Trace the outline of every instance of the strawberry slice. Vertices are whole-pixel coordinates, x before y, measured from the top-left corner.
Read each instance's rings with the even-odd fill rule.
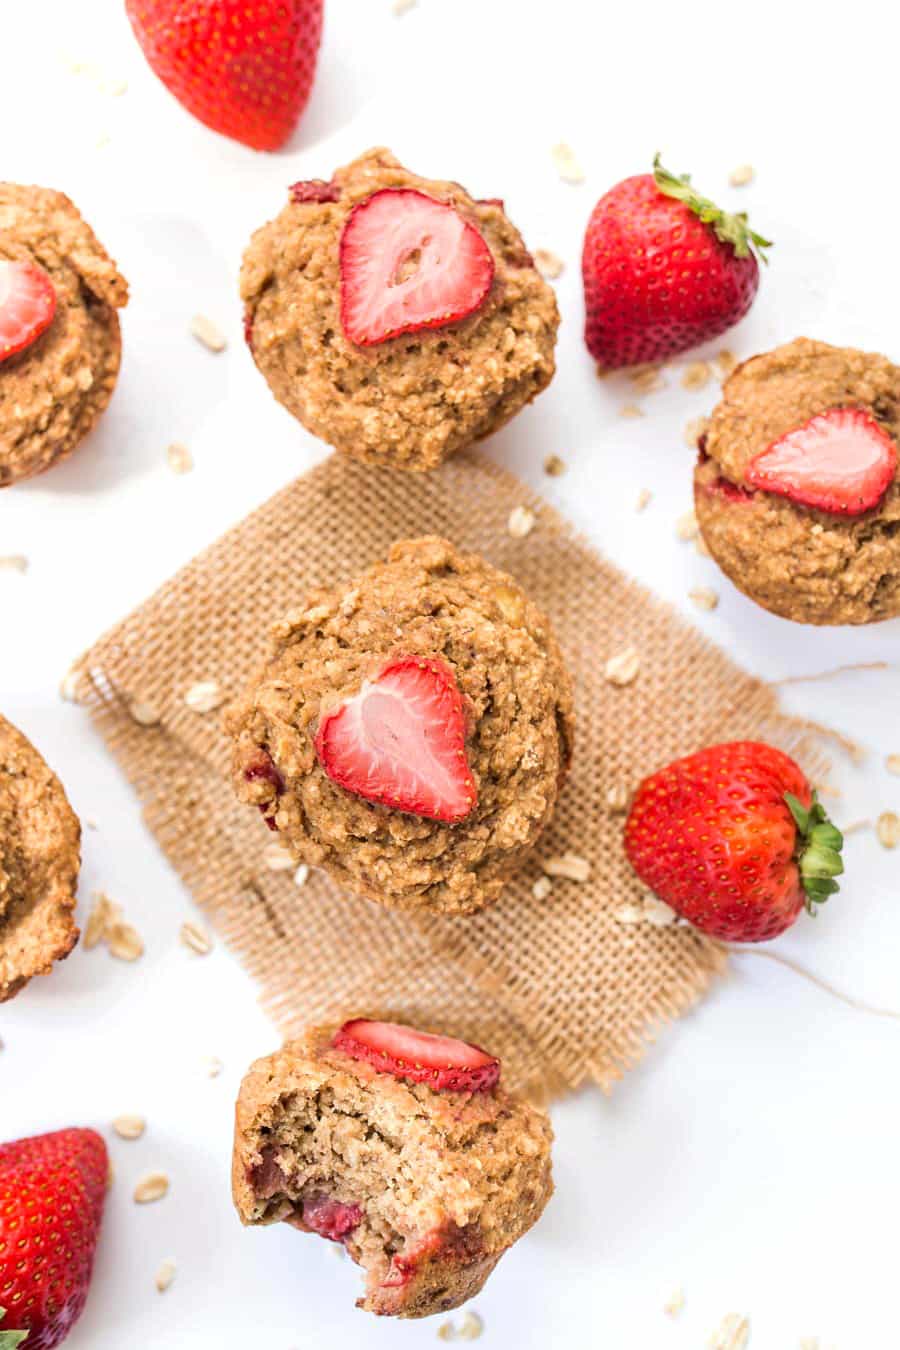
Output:
[[[477,790],[466,756],[464,703],[451,668],[441,659],[402,655],[391,660],[374,679],[366,680],[357,694],[321,715],[315,739],[316,754],[324,771],[338,786],[367,800],[429,819],[455,824],[468,816],[476,804]]]
[[[0,261],[0,362],[30,346],[51,325],[56,309],[56,294],[49,275],[34,263],[23,261]]]
[[[413,190],[384,188],[357,205],[348,215],[340,241],[341,314],[342,327],[349,341],[359,345],[373,345],[402,334],[443,326],[473,314],[483,303],[491,289],[494,273],[493,255],[481,234],[452,207]]]
[[[774,442],[749,463],[744,477],[751,486],[785,497],[796,503],[834,514],[854,516],[877,507],[894,477],[897,465],[897,451],[895,443],[874,418],[862,409],[848,407],[831,409],[810,419]]]
[[[426,1033],[398,1023],[357,1019],[345,1023],[334,1036],[331,1046],[355,1059],[369,1062],[379,1071],[407,1080],[426,1083],[437,1091],[487,1092],[497,1084],[500,1074],[500,1062],[478,1047],[457,1039]]]
[[[322,1237],[335,1242],[343,1242],[361,1222],[364,1216],[364,1210],[357,1204],[348,1204],[337,1201],[327,1195],[316,1193],[303,1200],[300,1221],[303,1227]]]

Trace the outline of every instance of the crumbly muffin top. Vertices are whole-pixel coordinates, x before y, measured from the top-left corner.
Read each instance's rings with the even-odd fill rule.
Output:
[[[80,827],[58,780],[29,741],[5,719],[0,717],[0,1001],[12,996],[35,974],[47,972],[54,961],[67,955],[79,935],[72,917],[79,864]]]
[[[351,584],[312,594],[303,606],[275,627],[272,652],[247,695],[228,714],[227,725],[235,739],[234,772],[238,794],[272,815],[283,840],[310,864],[326,866],[356,891],[396,906],[468,913],[494,898],[524,848],[531,844],[551,811],[570,758],[573,724],[571,685],[547,620],[510,578],[475,556],[460,556],[446,540],[425,538],[395,544],[386,563],[377,564]],[[454,673],[468,713],[466,751],[479,796],[471,816],[454,825],[401,813],[343,791],[323,772],[313,744],[320,710],[356,693],[365,678],[375,675],[389,657],[397,653],[443,658]],[[275,775],[258,770],[268,759],[284,786],[279,795]]]
[[[549,382],[554,370],[553,351],[559,318],[554,292],[536,270],[522,240],[498,201],[475,202],[458,183],[421,178],[402,167],[388,150],[375,148],[336,172],[328,188],[334,200],[290,201],[276,218],[255,233],[245,255],[240,279],[249,339],[254,358],[279,399],[316,434],[361,459],[419,469],[432,467],[453,451],[493,431]],[[451,205],[484,236],[495,261],[495,277],[486,302],[467,319],[442,327],[424,330],[363,348],[349,342],[342,331],[340,312],[339,239],[352,206],[384,188],[411,188]]]
[[[49,274],[57,296],[56,314],[48,329],[30,347],[0,363],[0,487],[40,471],[72,448],[107,404],[118,368],[120,343],[116,309],[127,304],[128,285],[72,202],[62,193],[38,187],[0,182],[0,256],[1,260],[35,262]]]

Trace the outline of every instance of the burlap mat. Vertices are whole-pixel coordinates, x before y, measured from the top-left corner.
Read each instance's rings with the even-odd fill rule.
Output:
[[[470,452],[427,477],[372,470],[334,456],[286,488],[191,563],[78,662],[79,693],[142,802],[149,826],[200,905],[261,987],[263,1004],[285,1034],[318,1019],[378,1010],[461,1034],[502,1054],[506,1080],[546,1099],[591,1078],[606,1088],[638,1059],[661,1025],[690,1007],[725,963],[723,951],[691,930],[621,923],[614,912],[643,894],[622,853],[622,818],[605,804],[609,788],[636,780],[671,758],[717,740],[759,735],[797,753],[798,730],[778,715],[774,693],[739,669],[675,614],[604,561],[543,501],[479,454]],[[412,919],[342,894],[320,873],[298,889],[291,874],[268,871],[261,855],[273,838],[254,811],[237,803],[225,778],[229,752],[217,711],[203,715],[185,705],[185,692],[199,681],[214,680],[234,696],[263,651],[268,624],[300,601],[305,589],[347,578],[385,554],[392,540],[428,533],[438,533],[509,571],[550,615],[575,678],[578,727],[574,768],[539,852],[544,857],[572,850],[592,863],[589,883],[558,880],[544,901],[532,897],[537,858],[495,907],[470,918]],[[639,676],[626,687],[614,687],[603,678],[606,659],[632,643],[641,655]],[[511,538],[505,526],[518,504],[534,509],[539,521],[527,538]],[[159,712],[158,726],[141,725],[129,710],[134,698]]]

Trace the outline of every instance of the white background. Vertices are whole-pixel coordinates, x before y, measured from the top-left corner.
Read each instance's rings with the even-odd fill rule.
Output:
[[[36,0],[5,15],[0,61],[3,176],[67,190],[132,282],[121,384],[102,425],[66,465],[1,495],[0,554],[27,554],[28,575],[0,571],[0,706],[45,752],[86,822],[80,917],[94,888],[108,890],[146,937],[147,955],[134,966],[79,948],[64,966],[0,1011],[0,1138],[81,1122],[105,1131],[117,1167],[87,1313],[68,1342],[73,1350],[166,1347],[432,1346],[439,1323],[381,1323],[352,1309],[359,1277],[329,1246],[284,1228],[242,1232],[229,1204],[231,1106],[245,1065],[276,1042],[247,978],[220,945],[205,960],[188,954],[176,936],[192,905],[142,826],[134,800],[79,709],[60,701],[56,687],[73,657],[196,551],[325,452],[273,401],[242,343],[235,276],[249,231],[278,211],[293,179],[323,176],[370,144],[388,143],[414,170],[463,180],[475,195],[502,196],[531,248],[548,247],[565,258],[558,374],[550,391],[484,449],[544,491],[617,562],[658,590],[747,666],[772,679],[900,656],[900,620],[863,630],[810,631],[759,612],[673,531],[690,502],[691,454],[681,439],[684,423],[713,406],[715,386],[689,394],[671,371],[667,390],[641,398],[642,421],[618,416],[636,396],[624,377],[598,382],[581,341],[580,242],[593,201],[619,178],[646,169],[656,148],[708,192],[751,212],[757,227],[777,241],[753,314],[724,341],[741,357],[801,334],[900,354],[896,249],[897,188],[888,129],[896,124],[896,57],[873,2],[844,7],[780,5],[777,15],[707,3],[600,6],[580,0],[428,0],[396,19],[387,0],[330,0],[316,93],[289,150],[258,156],[194,124],[148,73],[117,0]],[[701,1347],[727,1311],[751,1315],[753,1350],[782,1350],[813,1334],[841,1350],[898,1345],[896,1310],[900,1026],[844,1007],[781,966],[743,954],[701,1007],[668,1032],[608,1101],[592,1089],[554,1107],[556,1196],[540,1225],[506,1257],[477,1303],[487,1348],[604,1347],[613,1350]],[[898,855],[880,849],[870,829],[848,840],[845,888],[815,923],[804,918],[775,948],[864,1000],[898,1007]],[[848,732],[870,752],[861,768],[836,751],[834,815],[843,823],[900,806],[900,782],[885,771],[884,754],[900,750],[896,672],[891,669],[787,688],[789,707]],[[172,1177],[168,1199],[140,1209],[129,1198],[137,1176],[159,1167]],[[195,312],[206,313],[229,333],[229,350],[214,357],[187,335]],[[587,173],[581,187],[559,181],[548,152],[559,139],[572,143]],[[146,1114],[148,1133],[136,1144],[113,1139],[108,1122],[123,1111]],[[175,478],[163,454],[174,439],[191,446],[195,472]],[[718,610],[699,614],[686,597],[697,584],[721,591]],[[73,59],[129,84],[120,98],[96,88],[96,71],[73,73]],[[160,1296],[152,1280],[163,1257],[178,1261],[176,1283]],[[740,192],[727,188],[728,171],[749,160],[758,180]],[[550,481],[540,469],[550,451],[567,460],[567,476]],[[679,1284],[688,1302],[675,1321],[661,1309]],[[204,1076],[207,1055],[225,1061],[219,1079]],[[644,486],[655,494],[641,516],[632,505]]]

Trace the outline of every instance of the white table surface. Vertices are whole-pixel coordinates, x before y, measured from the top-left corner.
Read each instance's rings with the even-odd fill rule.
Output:
[[[898,354],[895,228],[898,196],[886,131],[895,123],[895,54],[871,0],[841,11],[787,4],[775,15],[709,3],[607,7],[576,0],[426,0],[398,19],[387,0],[330,0],[318,86],[289,151],[258,156],[207,131],[181,111],[145,68],[117,0],[35,0],[5,16],[0,66],[4,177],[60,187],[74,198],[132,282],[121,384],[101,427],[65,466],[1,495],[0,554],[27,554],[28,575],[0,571],[0,708],[34,740],[61,776],[86,829],[80,917],[97,887],[117,898],[146,938],[146,956],[133,966],[78,948],[64,966],[0,1011],[0,1138],[81,1122],[105,1132],[116,1167],[88,1310],[67,1344],[76,1350],[165,1345],[187,1349],[431,1346],[440,1321],[391,1324],[354,1311],[359,1275],[326,1245],[285,1228],[245,1233],[232,1212],[228,1184],[232,1103],[245,1065],[277,1041],[247,977],[220,944],[202,961],[177,941],[192,903],[142,825],[135,801],[80,710],[59,700],[58,683],[73,658],[191,555],[325,452],[270,397],[242,342],[235,276],[248,232],[279,210],[291,180],[323,175],[370,144],[385,143],[422,173],[461,179],[478,195],[502,195],[529,243],[562,255],[560,368],[551,390],[484,449],[540,489],[621,565],[666,597],[743,663],[769,679],[900,657],[900,621],[855,631],[795,627],[757,610],[673,531],[690,502],[691,454],[682,441],[683,424],[713,406],[715,387],[688,393],[670,373],[668,389],[642,398],[642,421],[618,416],[635,393],[623,378],[598,381],[581,342],[580,240],[593,201],[620,177],[644,170],[658,147],[705,190],[743,208],[777,241],[753,314],[724,341],[742,357],[801,333]],[[743,954],[702,1005],[665,1034],[609,1101],[590,1089],[554,1107],[556,1195],[542,1223],[506,1257],[478,1300],[486,1347],[689,1348],[703,1345],[726,1312],[750,1314],[753,1350],[784,1350],[813,1335],[842,1350],[900,1345],[896,1314],[900,1026],[844,1007],[778,964]],[[804,919],[773,947],[863,1000],[898,1006],[898,853],[885,852],[866,830],[848,840],[845,888],[815,923]],[[835,816],[845,823],[900,806],[900,782],[886,772],[884,754],[900,750],[896,671],[889,668],[786,689],[788,707],[846,731],[870,751],[864,766],[834,754]],[[187,335],[194,313],[206,313],[229,333],[229,350],[214,357]],[[131,1202],[136,1177],[158,1167],[172,1176],[169,1198],[145,1208]],[[560,182],[548,151],[567,139],[586,169],[581,187]],[[111,1136],[112,1117],[142,1112],[149,1129],[135,1144]],[[180,479],[165,465],[166,444],[188,443],[197,467]],[[720,591],[719,608],[700,614],[686,596],[698,584]],[[748,160],[758,168],[754,186],[729,190],[727,173]],[[157,1294],[153,1275],[163,1257],[178,1261],[174,1286]],[[569,473],[551,481],[540,470],[549,451],[567,460]],[[667,1319],[662,1305],[678,1285],[687,1296],[681,1317]],[[129,84],[118,98],[97,87],[99,75]],[[642,487],[655,493],[643,515],[632,509]],[[222,1076],[206,1078],[203,1059],[221,1057]]]

